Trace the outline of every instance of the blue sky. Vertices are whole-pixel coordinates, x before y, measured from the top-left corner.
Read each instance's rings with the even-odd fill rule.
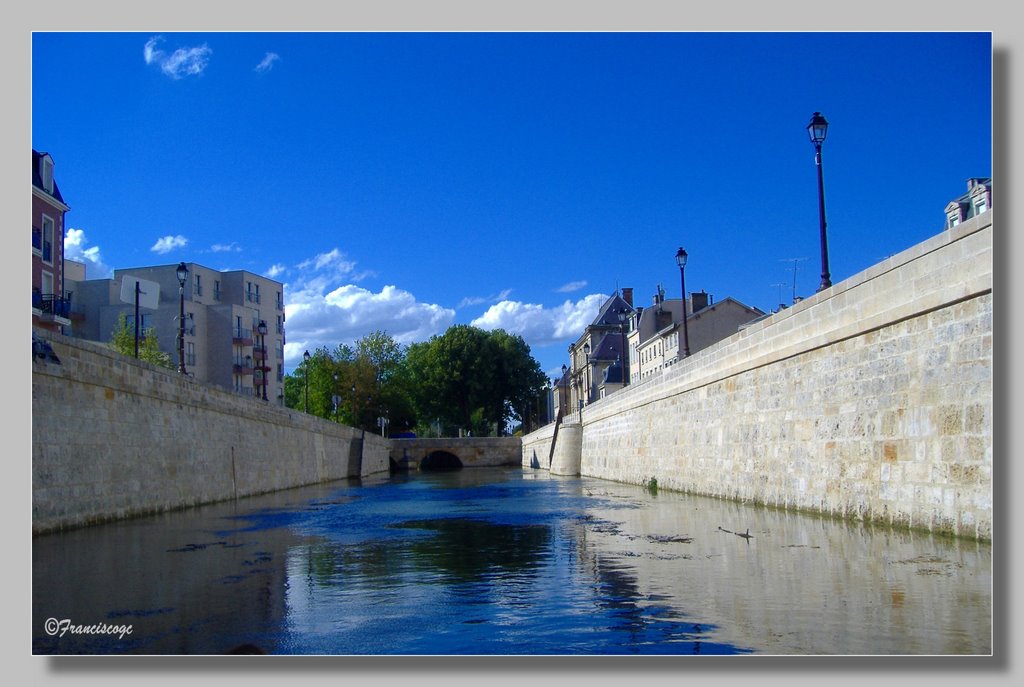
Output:
[[[247,269],[285,283],[289,370],[304,350],[350,342],[379,328],[403,343],[424,340],[458,322],[521,333],[549,376],[567,360],[567,348],[615,288],[632,287],[637,305],[647,305],[660,283],[669,298],[679,298],[678,246],[689,252],[685,286],[768,310],[797,296],[813,295],[820,278],[817,183],[813,148],[804,129],[816,110],[831,122],[823,156],[831,274],[835,283],[943,230],[945,203],[966,191],[966,178],[992,175],[992,41],[990,33],[758,33],[620,32],[180,33],[32,33],[32,146],[54,156],[57,181],[69,206],[67,255],[87,261],[90,278],[109,276],[111,269],[191,261],[216,269]]]

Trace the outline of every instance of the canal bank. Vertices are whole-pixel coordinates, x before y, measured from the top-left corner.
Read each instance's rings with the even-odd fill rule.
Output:
[[[990,541],[993,527],[993,212],[986,212],[766,319],[654,375],[571,413],[559,422],[523,437],[523,466],[641,485],[651,482],[679,491]]]
[[[60,363],[34,358],[32,374],[32,490],[33,535],[340,479],[389,472],[389,443],[388,439],[247,396],[242,396],[196,382],[187,376],[115,353],[101,344],[45,333]]]

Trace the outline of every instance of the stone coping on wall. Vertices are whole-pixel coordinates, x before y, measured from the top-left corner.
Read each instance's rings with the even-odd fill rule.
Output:
[[[666,369],[663,374],[650,376],[584,408],[583,419],[585,423],[612,416],[626,408],[634,408],[729,377],[878,329],[895,322],[993,291],[993,214],[991,210],[887,259],[794,305],[754,324]],[[950,265],[957,265],[958,273],[950,279]],[[906,296],[895,300],[893,294]]]

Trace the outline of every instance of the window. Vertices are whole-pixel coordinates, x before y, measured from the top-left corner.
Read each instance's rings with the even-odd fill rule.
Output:
[[[53,160],[48,156],[43,156],[40,160],[41,167],[40,172],[43,187],[46,192],[52,194],[53,192]]]
[[[193,342],[186,342],[186,360],[188,365],[193,366],[196,364],[195,346]]]
[[[283,320],[282,316],[278,315],[276,319],[276,333],[280,334],[284,334]]]
[[[213,298],[217,301],[221,300],[221,284],[220,280],[215,280],[214,283]]]
[[[46,272],[41,272],[41,293],[45,295],[52,295],[54,292],[54,281],[52,273]]]
[[[54,221],[49,217],[43,215],[42,222],[42,258],[45,263],[53,265]],[[52,289],[48,292],[52,293]]]
[[[194,295],[200,297],[203,295],[201,277],[197,272],[194,276]]]
[[[278,310],[283,310],[283,301],[282,294],[279,290],[276,294],[276,306]]]
[[[186,313],[185,327],[185,331],[187,335],[195,336],[195,325],[194,314],[190,312]]]
[[[146,313],[140,313],[140,333],[144,333],[151,328],[151,315]],[[129,330],[134,330],[135,326],[135,318],[133,313],[126,313],[126,322]]]

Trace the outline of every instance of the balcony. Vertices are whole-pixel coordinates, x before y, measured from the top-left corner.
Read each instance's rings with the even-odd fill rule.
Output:
[[[54,294],[43,294],[33,290],[32,299],[32,306],[34,310],[38,310],[41,319],[45,321],[56,321],[66,324],[70,324],[71,304],[70,298],[61,297]]]
[[[266,359],[267,349],[265,346],[255,345],[253,347],[253,359],[259,362],[264,362]]]
[[[233,344],[247,346],[253,346],[253,334],[251,330],[240,328],[235,328],[233,331]]]
[[[260,294],[255,292],[246,292],[246,300],[253,303],[258,304],[260,303]]]
[[[246,376],[253,375],[254,372],[252,356],[247,356],[243,358],[236,358],[233,365],[233,373]]]

